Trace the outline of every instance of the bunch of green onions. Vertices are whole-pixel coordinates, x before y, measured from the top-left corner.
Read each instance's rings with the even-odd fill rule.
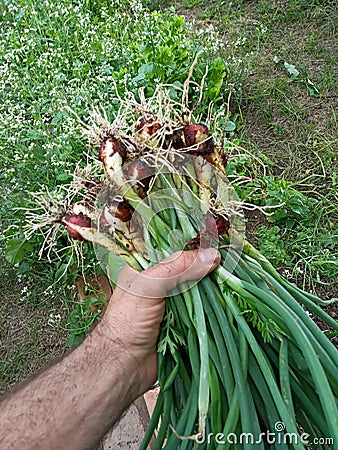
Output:
[[[243,217],[225,175],[222,156],[217,151],[207,127],[190,123],[191,116],[180,121],[172,119],[173,108],[163,107],[163,92],[158,97],[162,103],[154,113],[150,103],[140,105],[135,116],[135,101],[130,115],[125,115],[123,124],[107,126],[99,134],[100,154],[109,182],[101,189],[95,213],[82,203],[83,209],[69,211],[60,218],[72,238],[94,242],[100,247],[97,254],[110,266],[110,280],[116,280],[116,255],[138,270],[145,269],[175,251],[216,245],[220,249],[222,260],[218,268],[200,281],[182,286],[168,297],[158,344],[159,375],[160,393],[140,450],[146,449],[155,434],[155,449],[307,449],[338,449],[338,352],[326,334],[322,332],[311,318],[310,313],[319,317],[332,329],[338,332],[338,324],[320,307],[329,304],[284,279],[260,253],[244,239],[241,227]]]

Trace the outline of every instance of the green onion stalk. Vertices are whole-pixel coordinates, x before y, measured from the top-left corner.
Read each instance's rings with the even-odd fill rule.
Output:
[[[181,292],[167,298],[167,309],[158,345],[160,395],[141,449],[146,449],[155,430],[157,430],[156,448],[174,449],[179,448],[291,448],[304,449],[324,436],[333,439],[327,444],[318,444],[315,448],[338,448],[337,377],[338,351],[309,316],[308,311],[315,313],[331,328],[338,330],[337,323],[319,307],[324,301],[301,290],[281,277],[266,259],[231,226],[218,242],[222,257],[221,265],[211,274],[197,284],[181,288]],[[154,216],[157,232],[151,236],[157,250],[167,254],[167,230],[161,233],[162,222],[168,223],[167,209],[175,214],[175,227],[186,236],[198,227],[190,206],[184,208],[175,201],[177,192],[173,192],[171,204]],[[186,198],[192,197],[183,181]],[[169,179],[165,175],[159,184],[163,186]],[[264,437],[270,431],[270,444]],[[230,245],[234,235],[237,246]],[[156,183],[152,189],[156,193]]]
[[[331,438],[330,444],[318,443],[315,448],[338,448],[337,376],[338,352],[328,338],[318,327],[309,315],[309,311],[319,316],[331,328],[338,331],[338,323],[320,308],[325,302],[300,289],[283,278],[263,256],[246,240],[237,226],[237,211],[232,211],[235,217],[231,217],[227,203],[232,195],[228,193],[225,200],[212,190],[213,184],[222,185],[222,192],[230,189],[223,175],[209,167],[208,179],[201,171],[200,157],[185,158],[185,167],[190,164],[188,173],[167,164],[164,171],[159,155],[156,162],[161,168],[153,177],[153,182],[146,197],[139,197],[136,190],[122,173],[110,179],[111,189],[118,192],[133,209],[135,216],[142,217],[147,253],[142,255],[124,249],[120,256],[137,269],[145,269],[174,251],[210,245],[219,247],[222,257],[221,265],[212,273],[197,283],[188,283],[167,297],[165,317],[161,327],[158,348],[160,394],[141,448],[146,449],[155,433],[155,449],[286,448],[305,449],[321,438]],[[143,161],[151,165],[154,157],[143,155]],[[121,240],[115,237],[114,246],[121,248]],[[214,228],[208,229],[209,221],[214,221]],[[215,235],[219,229],[223,235]]]

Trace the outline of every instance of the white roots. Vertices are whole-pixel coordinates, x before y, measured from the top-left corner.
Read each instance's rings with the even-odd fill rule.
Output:
[[[83,168],[78,164],[70,184],[61,186],[57,192],[39,192],[32,194],[32,207],[27,210],[25,232],[28,240],[37,231],[44,235],[40,256],[46,249],[48,258],[51,250],[56,248],[57,241],[64,228],[61,220],[69,213],[74,202],[85,201],[93,203],[100,201],[99,197],[107,177],[118,187],[112,191],[112,197],[119,195],[123,197],[128,190],[132,207],[155,187],[160,176],[169,173],[172,180],[173,193],[176,189],[188,190],[197,203],[202,205],[203,212],[209,211],[232,221],[235,217],[243,221],[243,209],[254,209],[253,205],[239,200],[231,183],[226,179],[222,156],[225,150],[216,151],[217,146],[224,146],[224,130],[217,128],[218,114],[213,118],[213,104],[209,105],[207,125],[213,124],[212,134],[196,144],[188,146],[185,142],[184,128],[193,123],[198,123],[199,119],[193,115],[202,99],[207,69],[199,85],[192,79],[193,71],[197,62],[198,54],[191,67],[187,78],[182,87],[172,84],[159,84],[153,95],[147,98],[143,89],[139,90],[136,95],[128,91],[122,99],[115,84],[116,97],[115,101],[120,105],[112,120],[102,107],[93,109],[89,114],[87,123],[73,111],[67,108],[77,118],[83,134],[87,136],[90,146],[102,147],[108,138],[112,138],[122,143],[126,154],[120,157],[120,153],[113,153],[113,147],[106,145],[107,161],[119,161],[104,168],[96,156],[87,156],[87,165]],[[153,171],[153,175],[146,181],[132,178],[127,172],[126,165],[138,159],[144,161]],[[204,156],[196,156],[198,147],[210,140],[215,142],[214,153]],[[189,95],[192,89],[199,94],[193,107],[189,107]],[[243,178],[234,180],[238,183],[247,181]],[[74,248],[77,253],[79,246],[75,242]],[[227,107],[229,113],[230,95]],[[80,207],[79,213],[83,213]]]

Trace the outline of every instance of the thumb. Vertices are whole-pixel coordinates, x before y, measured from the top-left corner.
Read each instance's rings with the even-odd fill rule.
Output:
[[[188,251],[184,251],[176,252],[155,265],[141,272],[139,272],[126,265],[121,271],[118,280],[119,287],[128,292],[138,296],[146,297],[161,298],[165,296],[168,291],[174,288],[180,283],[191,280],[196,280],[202,278],[210,272],[220,263],[221,257],[219,251],[214,248],[207,248]]]

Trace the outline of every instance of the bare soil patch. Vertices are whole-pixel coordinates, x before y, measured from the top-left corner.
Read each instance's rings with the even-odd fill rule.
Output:
[[[21,287],[16,278],[14,271],[6,263],[2,261],[6,268],[0,282],[0,395],[16,383],[23,380],[64,352],[67,335],[65,331],[59,328],[55,328],[48,323],[52,305],[57,306],[57,302],[51,298],[51,304],[44,302],[40,305],[30,305],[26,302],[20,300]]]

